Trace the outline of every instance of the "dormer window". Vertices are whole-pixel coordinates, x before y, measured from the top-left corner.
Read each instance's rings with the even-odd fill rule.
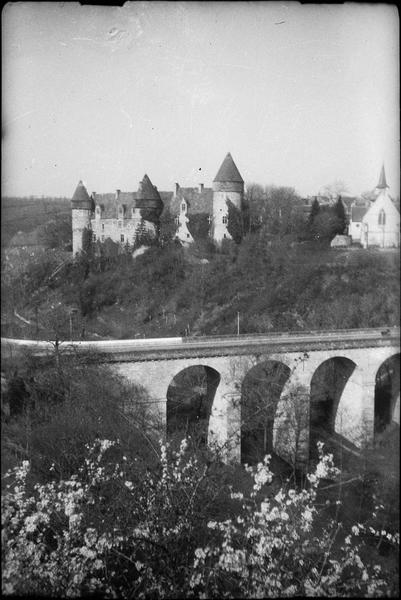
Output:
[[[186,208],[186,205],[184,201],[181,206],[181,211],[184,212],[185,212]]]
[[[122,204],[124,205],[119,205],[118,210],[118,217],[121,218],[125,217],[126,213],[126,205]]]
[[[384,226],[386,221],[386,217],[385,212],[383,209],[381,209],[378,216],[378,223],[380,226]]]

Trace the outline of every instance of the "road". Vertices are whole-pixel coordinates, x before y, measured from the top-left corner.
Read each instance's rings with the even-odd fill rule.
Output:
[[[345,345],[354,347],[372,345],[372,346],[393,345],[398,346],[400,338],[400,327],[384,328],[289,332],[278,332],[266,334],[245,334],[234,336],[214,336],[154,338],[122,340],[82,341],[64,341],[59,344],[59,350],[113,354],[138,354],[175,352],[204,351],[209,349],[213,352],[238,349],[251,348],[255,351],[259,348],[267,347],[271,350],[293,345],[297,347],[301,344],[307,350],[309,346],[323,345],[338,346]],[[30,350],[39,355],[54,351],[54,342],[1,338],[1,347],[3,355],[8,355],[26,350]]]

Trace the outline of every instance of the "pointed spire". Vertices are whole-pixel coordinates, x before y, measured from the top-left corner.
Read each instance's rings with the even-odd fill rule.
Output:
[[[378,189],[384,189],[390,187],[387,185],[385,173],[384,165],[383,163],[380,174],[379,181],[376,187]]]
[[[144,200],[160,200],[159,194],[157,190],[151,181],[147,174],[145,174],[142,180],[139,185],[138,193],[138,197]]]
[[[215,178],[214,177],[214,182],[236,182],[243,183],[243,180],[236,166],[230,153],[228,153],[225,158]]]
[[[72,198],[72,203],[75,208],[92,208],[92,202],[90,198],[86,188],[81,179],[76,188]]]

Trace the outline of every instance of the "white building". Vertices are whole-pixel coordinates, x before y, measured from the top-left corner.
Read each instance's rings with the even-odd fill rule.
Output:
[[[369,207],[359,206],[353,206],[351,210],[351,216],[348,233],[351,237],[353,242],[359,242],[364,248],[373,247],[389,248],[400,246],[400,215],[399,211],[388,192],[388,186],[386,180],[385,171],[383,165],[380,175],[379,182],[376,188],[378,194],[375,200],[371,203]]]

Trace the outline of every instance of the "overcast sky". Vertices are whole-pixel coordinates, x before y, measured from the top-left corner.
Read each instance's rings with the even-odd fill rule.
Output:
[[[350,194],[358,194],[375,187],[384,161],[391,195],[399,195],[399,84],[398,13],[392,4],[301,5],[293,2],[131,2],[121,7],[84,7],[74,3],[19,2],[3,8],[3,195],[44,195],[71,196],[80,178],[86,183],[89,192],[134,191],[146,172],[159,190],[172,190],[176,180],[182,185],[210,185],[226,153],[230,151],[245,181],[290,186],[302,195],[312,195],[336,180],[344,180]]]

